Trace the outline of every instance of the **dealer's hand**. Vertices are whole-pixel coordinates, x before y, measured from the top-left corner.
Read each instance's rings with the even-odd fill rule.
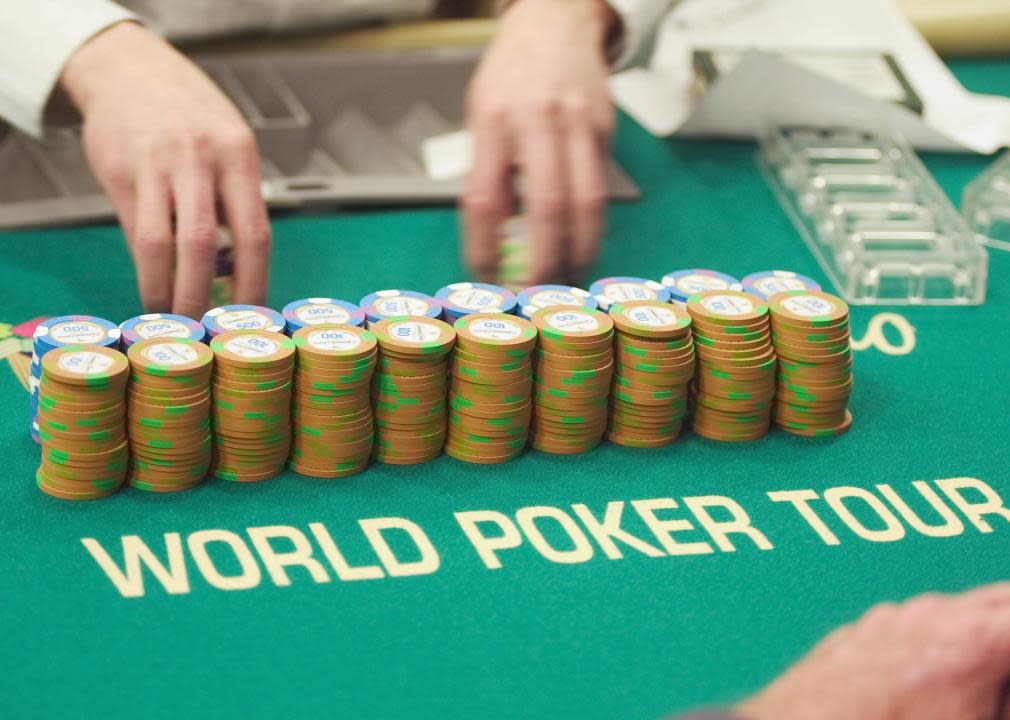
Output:
[[[136,267],[141,298],[147,311],[169,310],[198,318],[207,308],[215,265],[218,212],[230,228],[235,250],[235,302],[262,303],[266,292],[270,245],[270,227],[260,188],[259,160],[254,136],[235,107],[200,69],[149,31],[133,23],[121,23],[101,33],[80,48],[67,63],[59,82],[83,116],[83,140],[89,163],[112,202],[129,243]]]
[[[493,280],[498,260],[497,225],[512,212],[511,174],[514,167],[520,173],[524,208],[530,220],[533,244],[532,283],[579,277],[597,255],[606,199],[604,171],[614,114],[607,84],[608,70],[603,44],[614,15],[602,0],[518,0],[504,13],[498,33],[472,79],[467,98],[467,119],[474,138],[474,162],[462,201],[465,236],[464,254],[467,264],[480,280]]]
[[[899,605],[887,604],[876,606],[853,624],[840,628],[823,640],[811,653],[758,694],[736,708],[741,717],[757,720],[968,720],[1010,719],[1010,709],[1003,706],[1002,692],[1010,674],[1010,583],[987,586],[958,596],[922,595]]]

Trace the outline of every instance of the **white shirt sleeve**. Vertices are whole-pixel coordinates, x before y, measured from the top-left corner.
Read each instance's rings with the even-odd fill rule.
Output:
[[[36,137],[42,137],[45,107],[66,62],[77,49],[97,33],[115,23],[136,18],[133,14],[109,0],[0,0],[0,113],[0,117]]]
[[[621,21],[622,25],[618,48],[611,50],[615,59],[612,65],[615,71],[628,68],[642,61],[642,52],[656,32],[660,21],[676,0],[607,0],[608,4]]]

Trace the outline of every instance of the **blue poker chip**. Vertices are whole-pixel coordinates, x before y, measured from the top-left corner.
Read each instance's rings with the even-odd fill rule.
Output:
[[[29,409],[29,419],[30,435],[35,442],[41,443],[37,418],[39,398],[39,386],[41,378],[41,365],[34,360],[36,360],[33,353],[33,360],[30,366],[29,381],[30,400]]]
[[[41,378],[41,361],[45,354],[52,350],[69,345],[93,345],[118,349],[122,332],[115,324],[102,318],[84,315],[69,315],[51,318],[39,324],[33,333],[33,351],[29,377],[30,397],[30,435],[36,442],[40,442],[37,418],[39,395],[39,385]]]
[[[645,278],[620,276],[604,278],[596,281],[590,286],[589,291],[597,301],[600,309],[606,311],[612,304],[617,302],[648,301],[668,302],[670,298],[670,291],[660,283]]]
[[[362,298],[359,304],[361,309],[364,313],[368,323],[374,323],[384,319],[412,316],[424,316],[437,319],[442,315],[442,305],[434,298],[428,295],[414,291],[389,289],[371,293]]]
[[[186,338],[201,342],[205,340],[207,333],[206,329],[201,323],[183,315],[151,313],[131,318],[120,324],[124,349],[128,348],[135,343],[145,339],[169,337],[174,338]]]
[[[50,350],[69,345],[96,345],[106,347],[117,347],[120,340],[121,332],[118,326],[105,319],[87,315],[67,315],[49,319],[39,324],[33,335],[33,346],[40,362],[43,355]]]
[[[741,285],[739,280],[727,274],[713,270],[696,268],[673,271],[665,275],[662,280],[663,285],[668,288],[672,300],[684,304],[691,295],[708,290],[741,290]]]
[[[273,332],[283,332],[285,324],[283,316],[274,310],[265,307],[253,305],[227,305],[211,309],[203,317],[201,322],[211,339],[225,332],[236,330],[257,330]]]
[[[576,287],[549,284],[528,287],[517,294],[519,313],[528,320],[536,310],[543,307],[556,306],[570,306],[579,308],[596,310],[599,305],[596,299],[589,291]]]
[[[482,313],[513,313],[517,304],[516,296],[510,291],[499,286],[483,283],[458,282],[439,289],[434,296],[442,305],[446,320],[452,322],[468,315]]]
[[[297,300],[288,304],[283,308],[282,313],[286,324],[285,331],[289,335],[306,326],[324,324],[342,324],[354,326],[363,326],[365,319],[365,314],[358,306],[342,300],[331,298],[317,297]]]
[[[821,291],[821,285],[809,277],[791,271],[779,270],[754,272],[741,279],[742,289],[766,301],[774,294],[790,290],[802,290]]]

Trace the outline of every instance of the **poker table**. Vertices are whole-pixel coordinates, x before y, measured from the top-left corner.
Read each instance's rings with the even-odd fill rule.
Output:
[[[765,684],[827,632],[875,603],[933,590],[953,592],[1005,578],[1010,521],[1010,475],[1007,470],[1010,334],[1010,255],[993,250],[985,305],[953,308],[852,308],[856,352],[851,431],[834,439],[808,439],[777,431],[751,444],[719,444],[687,433],[666,448],[637,450],[606,444],[582,456],[560,457],[533,451],[503,466],[473,466],[444,457],[418,467],[375,466],[352,478],[326,482],[289,473],[249,486],[212,480],[188,492],[162,496],[128,488],[101,502],[71,503],[44,496],[33,483],[40,450],[28,437],[28,395],[12,371],[0,365],[0,428],[4,442],[0,648],[3,705],[10,716],[245,716],[656,718],[691,706],[732,702]],[[711,267],[738,276],[757,270],[787,268],[826,280],[758,173],[752,143],[657,140],[622,116],[615,155],[645,192],[642,201],[611,207],[606,242],[593,276],[638,275],[655,278],[680,267]],[[465,276],[458,254],[457,214],[445,207],[277,216],[269,305],[320,294],[354,300],[379,287],[433,290]],[[102,225],[0,234],[1,320],[16,322],[40,315],[91,314],[119,321],[140,312],[133,271],[118,228]],[[1010,59],[956,61],[955,72],[971,90],[1010,94]],[[925,162],[954,201],[989,158],[926,155]]]

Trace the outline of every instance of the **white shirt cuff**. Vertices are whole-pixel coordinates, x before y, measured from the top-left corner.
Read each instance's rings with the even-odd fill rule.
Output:
[[[136,16],[113,2],[101,0],[1,0],[0,5],[0,33],[5,38],[0,44],[0,116],[31,135],[41,137],[44,131],[44,115],[47,104],[65,64],[77,49],[105,28],[122,21],[137,20]]]

